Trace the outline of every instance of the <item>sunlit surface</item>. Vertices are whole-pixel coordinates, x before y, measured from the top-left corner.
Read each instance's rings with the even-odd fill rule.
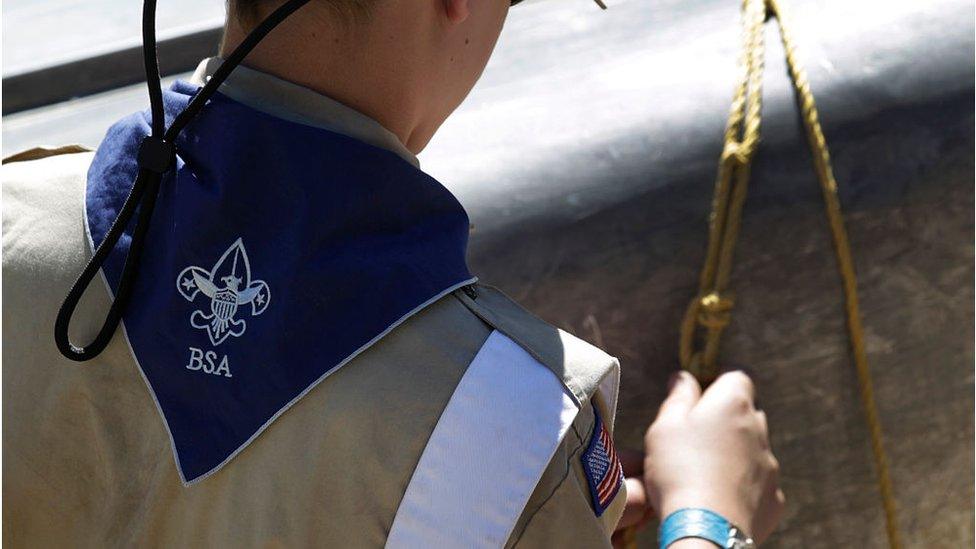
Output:
[[[420,156],[422,166],[456,193],[474,222],[470,251],[471,267],[484,281],[498,286],[543,318],[601,346],[622,360],[623,378],[617,436],[622,446],[636,446],[663,393],[663,382],[676,364],[677,326],[695,286],[702,258],[710,196],[735,77],[739,43],[738,1],[609,0],[611,9],[602,13],[588,0],[539,0],[514,9],[484,78]],[[906,542],[909,547],[972,547],[972,346],[973,4],[968,0],[784,0],[823,120],[858,266],[868,344]],[[884,538],[867,437],[849,357],[839,288],[821,202],[775,31],[769,29],[762,134],[733,277],[737,297],[735,319],[723,344],[723,356],[752,368],[760,389],[760,405],[767,411],[789,501],[788,516],[768,547],[882,547]],[[146,106],[145,86],[136,86],[3,117],[3,153],[39,144],[83,143],[95,147],[111,121]],[[128,31],[138,31],[138,10],[132,7]],[[26,54],[11,51],[5,34],[5,60]],[[180,2],[160,0],[161,11]]]
[[[3,4],[3,75],[7,76],[140,43],[142,2],[138,0],[5,0]],[[225,3],[221,0],[160,0],[157,9],[157,35],[161,39],[193,30],[221,25],[223,18]]]

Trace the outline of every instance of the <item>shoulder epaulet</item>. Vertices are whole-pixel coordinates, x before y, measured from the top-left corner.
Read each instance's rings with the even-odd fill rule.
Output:
[[[474,295],[456,291],[457,296],[467,307],[484,321],[516,342],[537,360],[555,373],[580,403],[585,403],[599,393],[609,418],[613,417],[616,406],[617,388],[619,381],[619,362],[613,357],[596,347],[570,334],[547,323],[526,310],[496,288],[478,284]]]
[[[2,164],[36,160],[54,156],[87,152],[92,151],[89,148],[76,144],[54,147],[35,147],[13,154],[2,159]]]

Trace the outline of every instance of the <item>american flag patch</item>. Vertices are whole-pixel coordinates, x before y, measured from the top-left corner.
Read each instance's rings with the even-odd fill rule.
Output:
[[[594,407],[596,423],[588,447],[582,456],[582,465],[588,481],[592,500],[596,516],[602,515],[619,490],[624,478],[621,463],[616,453],[611,436],[599,414]]]

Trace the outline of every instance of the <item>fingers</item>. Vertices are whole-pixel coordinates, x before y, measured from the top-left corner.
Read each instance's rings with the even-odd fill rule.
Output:
[[[720,375],[708,388],[700,398],[701,405],[716,406],[722,408],[731,407],[741,412],[754,409],[755,386],[751,379],[744,372],[737,370]]]
[[[773,483],[765,496],[754,523],[755,532],[753,532],[753,537],[757,543],[763,543],[773,533],[785,514],[786,504],[786,497],[783,490]]]
[[[761,432],[768,435],[769,430],[768,429],[768,420],[766,415],[764,411],[758,410],[756,413],[757,421],[759,424]]]
[[[759,427],[759,431],[761,438],[761,444],[764,449],[769,450],[770,448],[769,436],[768,421],[767,417],[764,411],[760,410],[755,413]]]
[[[782,489],[777,489],[775,495],[775,501],[777,508],[778,518],[781,518],[782,514],[785,509],[786,505],[786,498],[785,494]]]
[[[633,526],[639,526],[645,524],[652,515],[649,511],[649,505],[643,481],[637,478],[625,478],[627,495],[625,508],[616,528],[621,529]]]
[[[785,513],[785,494],[779,486],[780,470],[779,462],[771,452],[766,451],[766,464],[767,474],[765,483],[766,487],[761,503],[753,524],[755,530],[754,537],[758,543],[763,542],[773,532]]]
[[[696,379],[690,374],[684,371],[680,371],[673,375],[669,383],[669,393],[660,408],[658,416],[660,418],[671,416],[686,415],[698,402],[702,395],[701,387]]]

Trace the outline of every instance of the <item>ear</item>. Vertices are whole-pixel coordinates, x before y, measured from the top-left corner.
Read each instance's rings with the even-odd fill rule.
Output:
[[[470,0],[441,0],[443,3],[446,16],[451,23],[458,24],[464,22],[468,17],[470,13],[470,8],[469,4]]]

